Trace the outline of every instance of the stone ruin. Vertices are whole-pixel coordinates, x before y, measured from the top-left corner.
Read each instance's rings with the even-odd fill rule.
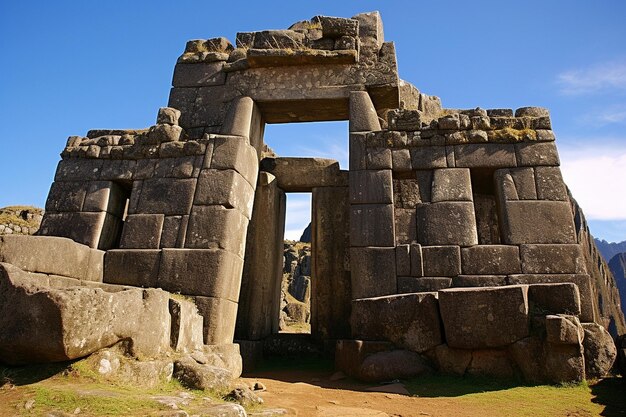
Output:
[[[171,350],[217,352],[252,363],[267,338],[278,332],[286,192],[312,192],[311,339],[335,356],[336,366],[350,375],[373,381],[408,376],[432,369],[460,375],[519,376],[528,381],[563,382],[603,376],[611,367],[616,354],[595,284],[586,267],[571,204],[559,167],[559,159],[548,110],[541,108],[455,110],[443,108],[438,97],[428,96],[398,76],[394,44],[384,40],[381,16],[376,11],[347,18],[319,17],[293,24],[289,29],[238,33],[235,47],[225,38],[189,41],[174,70],[168,107],[159,109],[156,125],[140,130],[90,130],[85,137],[71,136],[61,155],[38,237],[0,237],[1,318],[0,359],[9,364],[68,360],[81,357],[121,341],[131,341],[133,355],[151,357]],[[349,170],[342,170],[336,160],[282,157],[269,154],[263,138],[265,123],[349,120]],[[240,374],[241,362],[230,367]],[[623,315],[617,323],[624,331]]]

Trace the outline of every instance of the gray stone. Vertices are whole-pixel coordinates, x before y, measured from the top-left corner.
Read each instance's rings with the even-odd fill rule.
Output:
[[[359,373],[359,379],[372,382],[379,381],[388,381],[396,379],[404,379],[414,377],[432,372],[432,369],[426,360],[416,353],[406,350],[394,350],[375,353],[365,358],[361,365]]]
[[[538,143],[522,143],[514,145],[517,157],[517,166],[558,166],[560,162],[556,146],[553,142],[542,142]]]
[[[533,284],[529,285],[528,297],[531,307],[543,313],[556,314],[566,314],[578,316],[581,312],[581,300],[578,286],[572,283],[555,283],[553,284]]]
[[[351,339],[349,340],[337,340],[335,351],[335,367],[350,376],[358,378],[360,377],[361,366],[363,362],[367,357],[379,352],[390,351],[394,348],[393,344],[383,341],[373,341],[355,340]]]
[[[243,407],[239,404],[220,404],[218,405],[212,405],[207,407],[203,409],[203,414],[208,416],[225,417],[246,417],[248,415]]]
[[[186,157],[168,158],[158,160],[155,169],[154,176],[165,178],[169,177],[174,178],[182,178],[197,177],[199,173],[199,159],[193,156],[184,156]]]
[[[242,259],[236,255],[221,249],[162,249],[158,278],[158,286],[170,292],[178,292],[185,295],[196,295],[223,298],[236,303],[239,296],[240,283],[243,265]]]
[[[453,277],[459,275],[461,272],[461,259],[459,246],[421,246],[423,269],[424,276],[431,277]]]
[[[147,138],[150,142],[146,144],[157,145],[163,142],[175,142],[180,140],[183,130],[180,126],[176,125],[164,124],[158,124],[151,127],[147,134]]]
[[[170,107],[163,107],[159,109],[157,117],[157,124],[166,124],[177,125],[181,114],[180,110]]]
[[[572,213],[568,203],[559,201],[507,201],[501,212],[503,244],[521,244],[576,243],[576,239]]]
[[[482,168],[491,167],[516,167],[517,165],[514,145],[506,144],[468,144],[464,145],[455,145],[454,150],[456,167],[471,168],[478,167]]]
[[[366,171],[357,171],[351,172],[349,176],[350,188],[350,202],[353,204],[388,204],[393,203],[393,188],[391,170],[368,170]]]
[[[519,248],[517,246],[495,245],[478,245],[476,246],[461,249],[462,263],[462,272],[466,275],[498,275],[514,274],[521,273]]]
[[[410,275],[414,277],[420,277],[424,276],[424,267],[422,249],[421,245],[412,243],[410,246],[410,260],[411,264]]]
[[[173,361],[166,359],[162,359],[148,360],[146,357],[141,360],[129,360],[124,351],[125,347],[123,341],[111,348],[99,350],[81,362],[79,366],[86,367],[110,383],[131,386],[138,386],[144,388],[155,388],[165,381],[171,381],[173,372]]]
[[[84,181],[97,180],[101,179],[100,176],[104,162],[103,160],[93,159],[74,159],[70,160],[63,160],[58,163],[54,181]]]
[[[204,317],[203,329],[204,335],[204,343],[208,345],[218,345],[229,344],[233,341],[237,311],[237,303],[223,298],[198,296],[192,296],[200,314]]]
[[[186,387],[190,389],[203,390],[208,390],[219,393],[226,393],[230,388],[233,382],[233,378],[228,370],[209,365],[204,365],[197,362],[190,356],[183,356],[174,362],[174,377],[178,380]]]
[[[189,216],[164,216],[163,226],[160,243],[160,248],[183,248],[186,236]]]
[[[433,203],[447,201],[473,201],[469,169],[465,168],[449,168],[447,169],[438,169],[434,170],[432,186],[432,195],[431,200]]]
[[[398,172],[408,172],[412,170],[410,150],[406,149],[393,149],[392,152],[392,163],[393,171]]]
[[[527,245],[520,245],[520,253],[522,264],[522,272],[526,274],[569,274],[586,273],[584,262],[581,249],[578,244],[529,244]]]
[[[380,131],[381,129],[376,110],[367,91],[350,91],[349,108],[349,129],[350,133],[357,132]]]
[[[94,212],[105,211],[117,217],[123,217],[126,204],[128,200],[128,192],[121,186],[115,182],[107,181],[91,181],[84,200],[82,211],[89,212]]]
[[[546,339],[548,343],[555,344],[561,344],[580,345],[584,336],[584,331],[577,317],[568,315],[547,315],[545,319]]]
[[[359,32],[358,20],[352,19],[323,16],[318,16],[313,19],[317,21],[321,24],[323,37],[337,38],[343,36],[357,36]]]
[[[393,180],[394,204],[395,208],[415,208],[422,202],[420,192],[420,186],[417,179],[403,179],[401,180]]]
[[[350,133],[349,138],[349,170],[352,171],[367,169],[366,156],[369,158],[370,150],[366,150],[366,133]],[[380,169],[390,169],[391,167],[391,156],[389,150],[388,155],[388,166],[381,167]],[[373,166],[372,169],[379,169]]]
[[[553,167],[539,166],[535,168],[535,174],[537,193],[537,198],[541,200],[567,201],[569,200],[567,190],[561,174],[561,171],[559,167]]]
[[[585,362],[585,369],[586,377],[590,379],[601,378],[606,377],[612,367],[617,355],[617,350],[612,337],[603,327],[595,323],[583,323],[582,326],[584,330],[584,338],[583,343]]]
[[[549,117],[549,110],[545,108],[541,107],[520,107],[515,112],[515,117]]]
[[[177,352],[192,352],[199,349],[203,346],[203,318],[199,315],[195,304],[189,300],[176,298],[170,298],[169,303],[169,311],[171,318],[170,347]]]
[[[515,371],[506,351],[505,350],[487,349],[482,350],[476,350],[472,351],[472,359],[467,369],[466,374],[470,376],[496,378],[509,380],[515,377]]]
[[[65,181],[59,182],[57,181],[52,183],[46,203],[45,210],[48,212],[77,212],[81,211],[90,182],[84,181]]]
[[[442,332],[440,327],[439,312],[437,300],[437,293],[428,292],[404,294],[353,300],[351,320],[353,335],[356,339],[373,340],[387,340],[400,347],[417,352],[424,352],[442,343]]]
[[[452,282],[452,278],[446,277],[408,277],[398,276],[397,280],[398,284],[398,293],[432,292],[451,287]]]
[[[44,236],[51,236],[66,237],[90,247],[105,250],[113,246],[114,242],[109,238],[117,236],[116,230],[110,234],[106,233],[112,230],[108,227],[112,222],[114,226],[121,226],[119,219],[104,212],[90,213],[81,212],[79,213],[46,213],[43,218],[38,234]]]
[[[459,275],[452,278],[453,287],[487,287],[507,285],[507,276],[503,275]]]
[[[218,169],[233,169],[240,173],[248,182],[252,187],[256,186],[258,171],[258,161],[255,149],[248,144],[245,139],[240,137],[216,136],[212,155],[211,168]]]
[[[529,326],[527,286],[518,285],[514,286],[471,288],[452,288],[439,291],[439,305],[447,342],[450,347],[465,349],[480,349],[506,346],[529,335]]]
[[[447,164],[446,151],[445,147],[437,146],[423,146],[425,147],[410,148],[412,168],[418,170],[423,170],[439,168],[447,168]]]
[[[396,274],[399,276],[407,276],[411,275],[411,253],[410,255],[411,246],[407,244],[400,244],[396,246]]]
[[[226,73],[222,71],[223,66],[223,62],[218,62],[206,63],[178,63],[175,67],[172,83],[173,87],[194,87],[220,85],[224,84],[226,80]],[[156,123],[171,123],[169,122],[158,119]],[[172,119],[163,119],[167,121]]]
[[[264,158],[261,162],[260,169],[274,175],[278,182],[278,186],[286,192],[310,192],[314,187],[337,186],[343,186],[347,185],[345,172],[340,170],[339,162],[332,159],[312,158],[277,157],[279,158]]]
[[[395,228],[396,244],[409,244],[417,241],[416,212],[414,209],[409,209],[395,208],[394,212],[395,222]]]
[[[190,213],[196,185],[196,179],[167,179],[156,178],[145,180],[138,200],[137,211],[141,213],[150,214],[179,215],[186,215]]]
[[[474,205],[470,202],[439,202],[419,206],[417,210],[417,238],[418,242],[424,245],[449,245],[454,244],[464,246],[469,246],[478,244],[478,239],[474,209]]]
[[[198,181],[194,200],[194,204],[199,205],[221,205],[227,208],[234,208],[239,210],[247,219],[251,218],[254,199],[254,188],[237,172],[233,170],[218,170],[210,169],[201,171]]]
[[[104,259],[104,271],[103,282],[111,284],[129,285],[139,287],[158,287],[158,282],[159,267],[161,260],[161,251],[152,249],[114,249],[106,252]]]
[[[242,357],[240,353],[240,345],[235,343],[228,343],[216,345],[212,344],[202,346],[200,350],[194,351],[191,355],[197,362],[226,369],[230,371],[233,378],[238,378],[242,372]]]
[[[352,246],[368,246],[391,247],[395,247],[394,218],[394,212],[393,205],[389,204],[373,204],[369,205],[364,204],[360,205],[352,205],[350,211],[350,234]]]
[[[263,49],[300,49],[304,44],[304,34],[289,30],[265,30],[265,31],[254,32],[254,42],[253,44],[254,48]]]
[[[383,296],[396,293],[397,287],[395,265],[395,247],[388,248],[372,247],[357,248],[353,247],[350,251],[351,281],[352,295],[353,299]]]
[[[454,349],[445,344],[441,344],[434,348],[434,357],[440,372],[447,374],[462,376],[464,375],[472,359],[472,352],[464,349]]]
[[[245,252],[245,238],[248,224],[248,220],[238,209],[229,209],[219,205],[211,206],[194,206],[189,219],[189,224],[185,242],[185,248],[202,249],[225,249],[237,255],[243,259]]]
[[[25,272],[9,264],[0,264],[0,292],[5,300],[0,305],[0,360],[10,365],[63,361],[84,357],[102,348],[110,346],[124,339],[131,339],[131,354],[151,356],[166,352],[169,348],[170,317],[168,310],[168,294],[158,289],[134,289],[112,293],[84,287],[57,289],[42,287]]]
[[[125,220],[119,247],[122,249],[159,249],[161,234],[164,219],[164,215],[160,214],[137,214],[128,216]]]

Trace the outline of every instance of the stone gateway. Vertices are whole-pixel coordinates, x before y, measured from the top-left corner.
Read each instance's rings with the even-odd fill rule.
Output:
[[[248,367],[265,339],[279,331],[286,192],[312,192],[311,339],[333,349],[338,369],[366,380],[389,379],[432,370],[460,375],[519,376],[531,382],[565,382],[606,375],[616,356],[598,300],[598,291],[587,270],[571,201],[562,177],[548,110],[536,107],[512,109],[446,109],[440,101],[399,78],[394,44],[384,40],[381,17],[376,11],[347,18],[319,16],[292,25],[289,29],[237,33],[235,45],[224,38],[189,41],[175,66],[168,107],[159,109],[155,126],[139,130],[90,130],[85,137],[71,136],[61,155],[38,236],[0,236],[0,361],[11,364],[68,360],[84,356],[124,340],[132,340],[133,355],[152,358],[171,348],[178,352],[228,352],[234,377],[242,371],[236,339]],[[270,152],[263,139],[265,123],[349,120],[349,170],[342,170],[335,160],[279,157]],[[618,332],[626,330],[622,316],[611,320]]]

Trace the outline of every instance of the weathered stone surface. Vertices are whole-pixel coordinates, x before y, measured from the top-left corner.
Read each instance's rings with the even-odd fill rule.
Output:
[[[399,276],[411,276],[411,257],[410,252],[411,246],[407,244],[400,244],[396,246],[396,274]]]
[[[352,171],[367,169],[366,155],[369,158],[370,151],[366,150],[366,141],[367,133],[350,133],[348,145],[349,147],[349,170]],[[380,168],[372,167],[372,169],[391,169],[391,156],[389,150],[388,160],[388,165]]]
[[[424,267],[422,249],[421,245],[413,243],[410,246],[410,276],[416,277],[420,277],[424,276]],[[398,271],[398,275],[402,275],[399,273]]]
[[[446,277],[414,277],[398,276],[397,280],[398,286],[398,293],[430,292],[448,288],[452,285],[452,278]]]
[[[223,298],[198,296],[192,296],[200,314],[204,317],[203,327],[204,343],[208,345],[218,345],[229,344],[233,342],[234,332],[237,313],[237,303]]]
[[[396,244],[409,244],[417,241],[416,209],[409,209],[395,208],[394,212],[395,224]]]
[[[487,287],[507,285],[507,276],[503,275],[459,275],[452,278],[453,287]]]
[[[137,214],[128,216],[125,220],[119,247],[122,249],[158,249],[160,244],[161,232],[163,227],[164,215],[160,214]]]
[[[171,292],[177,292],[187,295],[197,295],[222,298],[237,302],[239,293],[243,262],[240,257],[222,249],[162,249],[158,278],[158,286]]]
[[[447,342],[450,347],[466,349],[481,349],[506,346],[529,335],[528,301],[527,294],[528,287],[523,285],[514,286],[473,288],[456,288],[439,291],[439,305]]]
[[[432,372],[431,368],[426,360],[416,353],[408,350],[394,350],[388,351],[378,352],[366,357],[360,366],[359,379],[366,381],[387,381],[402,378],[402,379],[414,377]]]
[[[337,340],[335,351],[335,367],[350,376],[358,378],[360,377],[361,366],[363,362],[367,357],[379,352],[390,351],[394,348],[393,344],[383,341],[346,340]]]
[[[172,83],[173,87],[191,87],[208,86],[224,84],[226,80],[226,73],[222,72],[223,62],[218,62],[206,63],[180,63],[175,66]],[[170,123],[165,121],[157,123]]]
[[[160,159],[156,164],[154,174],[155,177],[168,178],[166,177],[177,178],[183,178],[198,177],[201,161],[201,157],[191,156],[183,156],[185,157],[168,158]]]
[[[567,189],[562,177],[560,167],[553,167],[539,166],[535,168],[535,174],[537,193],[537,198],[541,200],[568,201],[568,196]]]
[[[137,211],[140,213],[151,214],[178,215],[186,215],[190,213],[196,185],[196,179],[172,179],[152,178],[144,181],[138,201]]]
[[[547,315],[545,318],[546,338],[546,342],[554,344],[561,344],[580,345],[584,336],[583,329],[577,317],[576,316],[562,315]]]
[[[453,201],[472,201],[472,192],[469,169],[465,168],[450,168],[446,169],[438,169],[434,170],[432,188],[432,202]]]
[[[515,144],[515,149],[517,157],[517,166],[559,166],[560,162],[556,146],[553,142],[542,142],[540,143],[525,143]]]
[[[89,247],[104,250],[108,249],[114,245],[114,241],[117,234],[117,229],[122,225],[119,219],[104,212],[92,213],[87,213],[83,212],[77,213],[46,213],[43,218],[38,234],[44,236],[54,236],[70,238],[76,242],[89,246]]]
[[[581,314],[581,300],[579,290],[577,285],[572,283],[555,283],[553,284],[533,284],[529,285],[528,296],[531,309],[535,308],[542,312],[552,314],[567,314],[577,316]]]
[[[88,181],[57,181],[52,183],[46,203],[45,210],[48,212],[74,212],[81,211],[87,190],[90,184]]]
[[[82,210],[88,212],[94,212],[105,211],[117,217],[123,217],[124,211],[128,198],[128,192],[123,189],[119,184],[109,181],[91,181],[87,190]]]
[[[104,258],[104,273],[103,282],[111,284],[129,285],[139,287],[158,287],[158,281],[159,267],[161,260],[161,251],[152,249],[116,249],[107,251]]]
[[[189,224],[185,242],[185,247],[195,249],[222,249],[227,250],[237,255],[243,259],[245,252],[245,238],[248,224],[248,220],[238,209],[229,209],[219,205],[211,206],[194,206],[189,219]]]
[[[510,284],[535,284],[558,283],[575,283],[579,289],[581,309],[580,318],[583,322],[594,322],[594,297],[591,289],[590,276],[583,274],[523,274],[521,275],[509,275],[508,280]]]
[[[166,124],[177,125],[181,114],[180,110],[170,107],[163,107],[159,109],[157,117],[157,124]]]
[[[164,216],[163,227],[161,234],[160,248],[180,248],[184,247],[185,238],[186,236],[189,216]]]
[[[198,350],[191,353],[191,355],[198,363],[211,365],[226,369],[230,371],[233,378],[238,378],[242,372],[242,357],[240,353],[240,345],[236,343],[226,343],[228,344],[212,345],[204,345]]]
[[[603,378],[608,374],[612,367],[617,355],[617,350],[612,337],[603,327],[595,323],[583,323],[582,326],[584,330],[584,340],[582,341],[584,350],[586,378]]]
[[[517,163],[514,145],[502,144],[468,144],[464,145],[454,145],[455,164],[457,168],[490,167],[516,167]]]
[[[101,290],[82,287],[55,289],[41,287],[23,271],[9,264],[0,264],[0,292],[2,298],[0,320],[0,357],[3,362],[14,365],[32,363],[63,361],[83,357],[102,348],[112,345],[123,339],[131,339],[133,354],[150,356],[165,352],[169,347],[170,318],[168,310],[168,294],[158,289],[137,289],[108,293]]]
[[[389,340],[397,346],[417,352],[424,352],[442,343],[442,332],[441,332],[437,299],[437,293],[429,292],[423,292],[353,300],[351,321],[353,336],[359,339],[370,340]]]
[[[357,171],[351,172],[349,176],[350,192],[350,200],[351,204],[389,204],[393,203],[393,187],[391,170],[367,170],[365,171]]]
[[[352,247],[350,251],[351,281],[352,295],[353,299],[372,297],[376,297],[395,293],[397,289],[395,266],[395,248],[391,247],[390,248],[370,247],[358,248]]]
[[[368,92],[364,91],[351,91],[349,97],[349,132],[357,132],[380,131],[381,129],[376,110]]]
[[[190,389],[207,390],[224,393],[228,391],[233,383],[233,379],[230,372],[226,369],[199,363],[190,356],[184,356],[174,362],[174,377],[180,381],[183,385]]]
[[[519,249],[517,246],[495,245],[478,245],[471,247],[461,249],[462,263],[462,272],[466,275],[501,275],[521,273]]]
[[[465,373],[472,359],[472,352],[464,349],[454,349],[445,344],[441,344],[434,348],[434,358],[440,372],[454,375],[463,376]]]
[[[256,186],[258,171],[258,161],[255,149],[248,144],[244,138],[232,136],[216,136],[215,139],[211,163],[211,168],[218,169],[233,169],[240,173],[248,182],[252,187]]]
[[[503,243],[509,244],[576,243],[572,213],[568,203],[559,201],[507,201],[501,211]]]
[[[476,350],[472,351],[472,359],[465,374],[473,376],[496,378],[507,379],[511,379],[516,375],[512,364],[505,350],[486,349],[484,350]]]
[[[171,381],[174,367],[172,360],[164,359],[148,360],[144,357],[143,360],[130,360],[124,355],[123,346],[124,342],[109,348],[100,350],[80,362],[81,365],[89,367],[94,372],[98,374],[106,380],[116,384],[122,384],[130,386],[138,386],[146,388],[154,388],[166,381]]]
[[[417,210],[417,218],[418,242],[424,245],[453,245],[470,246],[478,244],[478,240],[475,215],[474,210],[474,205],[470,202],[439,202],[419,206]]]
[[[62,276],[93,281],[102,281],[102,257],[104,252],[90,248],[66,238],[47,236],[32,236],[6,235],[0,237],[0,262],[9,263],[25,271]]]
[[[424,276],[431,277],[453,277],[459,275],[461,272],[461,265],[460,248],[457,246],[421,246],[423,269]]]
[[[314,187],[335,186],[343,186],[347,185],[346,176],[340,170],[339,162],[332,159],[312,158],[279,157],[277,158],[264,158],[260,164],[260,169],[274,175],[278,182],[278,186],[283,190],[287,192],[310,192]]]
[[[350,209],[350,244],[353,246],[367,246],[390,247],[395,246],[394,210],[393,205],[389,204],[373,204],[369,205],[363,204],[361,205],[352,205]]]
[[[522,272],[528,274],[569,274],[586,273],[584,262],[579,244],[564,244],[560,245],[554,244],[538,244],[536,245],[520,245],[520,253],[522,264]]]
[[[199,315],[196,307],[194,303],[185,299],[169,298],[169,311],[171,318],[170,347],[177,352],[192,352],[203,347],[203,318]]]
[[[411,154],[412,168],[418,170],[422,170],[440,168],[446,168],[447,164],[446,151],[445,147],[438,146],[426,147],[428,146],[413,148],[410,150]]]

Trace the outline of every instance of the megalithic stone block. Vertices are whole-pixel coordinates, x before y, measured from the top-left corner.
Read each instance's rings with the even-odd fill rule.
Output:
[[[421,246],[423,269],[424,276],[431,277],[453,277],[459,275],[461,272],[461,263],[460,250],[459,246]]]
[[[137,214],[133,215],[129,215],[124,222],[120,244],[120,248],[125,249],[158,249],[160,246],[161,233],[163,228],[164,215],[160,214]]]
[[[237,255],[243,259],[245,252],[245,242],[248,220],[239,210],[226,208],[220,205],[214,205],[212,206],[194,206],[189,219],[189,224],[185,241],[185,247],[203,249],[219,248],[227,250]]]
[[[366,246],[395,247],[394,216],[394,212],[393,205],[389,204],[364,204],[362,205],[352,205],[350,211],[350,242],[351,246]]]
[[[380,131],[381,128],[377,113],[373,103],[367,91],[351,91],[349,101],[349,131],[352,132]]]
[[[240,173],[248,182],[252,187],[256,187],[258,171],[258,160],[256,151],[243,136],[214,136],[214,142],[210,168],[217,169],[233,169]]]
[[[569,201],[567,189],[562,177],[560,168],[558,167],[541,166],[535,168],[535,174],[537,193],[538,199],[542,200],[565,201]]]
[[[129,195],[119,184],[109,181],[91,181],[84,199],[83,211],[92,212],[105,211],[117,217],[123,217],[124,211]]]
[[[239,97],[232,100],[227,114],[221,128],[221,134],[227,135],[240,136],[250,139],[251,126],[255,103],[250,97]]]
[[[547,244],[552,243],[559,244],[576,243],[576,237],[572,213],[569,203],[564,201],[507,201],[501,208],[500,216],[502,227],[503,244]]]
[[[415,209],[410,209],[394,208],[396,244],[409,244],[417,241],[416,211]]]
[[[45,207],[46,212],[54,213],[57,212],[78,212],[82,210],[83,205],[87,191],[91,183],[90,181],[56,181],[52,183],[48,196]]]
[[[425,204],[417,207],[417,228],[418,234],[417,238],[418,242],[424,245],[453,245],[470,246],[478,244],[478,239],[474,206],[472,202],[441,202],[437,203]]]
[[[204,344],[211,345],[219,345],[233,342],[237,312],[237,303],[227,299],[215,297],[196,296],[192,296],[199,313],[204,318],[203,327]]]
[[[129,285],[139,287],[157,287],[157,284],[161,254],[161,250],[145,249],[114,249],[106,252],[104,259],[104,273],[103,282],[111,284]]]
[[[230,208],[238,209],[247,219],[251,218],[254,199],[254,189],[236,170],[223,170],[209,169],[201,171],[198,180],[194,201],[194,205],[220,205]]]
[[[366,170],[364,171],[354,171],[349,173],[350,195],[350,200],[351,204],[393,204],[393,193],[392,170]]]
[[[478,245],[476,246],[461,249],[462,261],[462,272],[466,275],[497,275],[516,274],[521,272],[519,246],[495,245]]]
[[[190,213],[193,201],[196,184],[196,179],[153,178],[148,180],[143,181],[143,186],[140,193],[137,208],[137,213],[175,215],[186,215]]]
[[[510,286],[474,288],[453,288],[439,291],[439,305],[447,342],[450,347],[465,349],[480,349],[502,347],[515,342],[529,335],[529,327],[528,286],[522,285]]]
[[[350,171],[362,170],[367,169],[366,157],[369,153],[366,149],[366,133],[351,133],[349,137],[349,167]],[[391,168],[391,159],[389,156],[389,166],[385,168]]]
[[[44,236],[53,236],[66,237],[92,248],[101,248],[100,241],[103,231],[107,214],[104,212],[91,213],[79,212],[75,213],[46,213],[43,218],[38,234]]]
[[[580,293],[577,285],[572,283],[555,283],[553,284],[535,284],[529,285],[528,297],[531,304],[540,308],[544,312],[551,314],[570,314],[578,316],[581,312],[581,302]]]
[[[260,169],[275,175],[279,187],[286,192],[310,192],[314,187],[347,186],[347,171],[340,171],[340,166],[338,161],[332,159],[318,158],[306,158],[286,157],[268,158],[261,160]]]
[[[159,269],[158,286],[170,292],[177,292],[187,295],[198,295],[222,298],[237,302],[239,295],[243,265],[243,259],[227,251],[219,249],[162,249],[161,261]]]
[[[400,244],[396,246],[396,272],[398,276],[411,276],[411,256],[410,252],[411,248],[411,245],[405,244]]]
[[[183,248],[185,241],[187,231],[189,216],[165,216],[163,223],[163,229],[161,235],[160,248]]]
[[[395,258],[395,247],[385,248],[374,247],[358,248],[352,247],[350,251],[352,299],[375,297],[387,295],[396,293],[397,289]]]
[[[452,285],[452,278],[446,277],[421,277],[399,276],[398,279],[398,293],[409,293],[424,292],[437,291],[448,288]]]
[[[432,185],[432,202],[455,201],[472,201],[472,192],[469,168],[449,168],[447,169],[438,169],[434,170]]]
[[[576,244],[566,244],[562,245],[554,244],[533,244],[529,245],[520,245],[520,252],[522,263],[522,272],[526,274],[573,274],[586,273],[585,262],[580,245]]]

